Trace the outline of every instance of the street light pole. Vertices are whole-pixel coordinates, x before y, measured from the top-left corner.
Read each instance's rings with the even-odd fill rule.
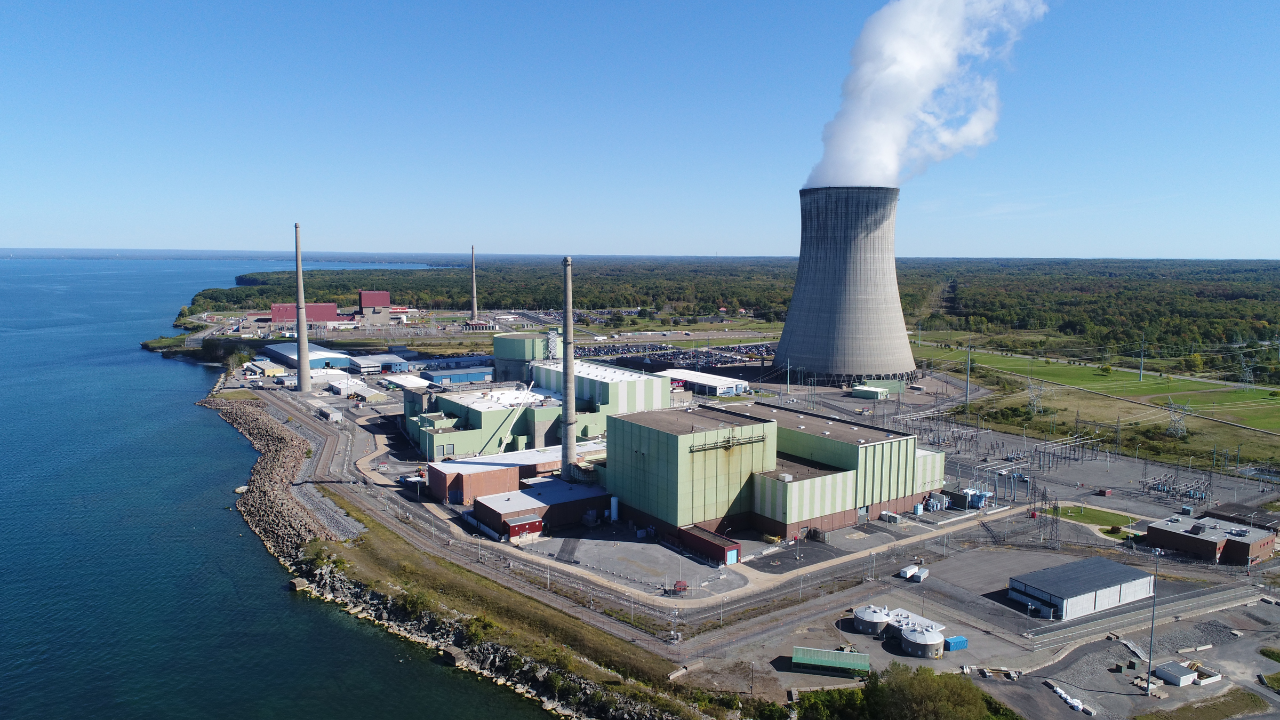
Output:
[[[1152,680],[1151,676],[1154,647],[1154,632],[1156,613],[1156,594],[1155,583],[1158,576],[1158,562],[1159,554],[1155,555],[1155,574],[1153,577],[1153,588],[1152,614],[1148,658],[1147,691],[1147,696],[1150,697],[1152,692]]]

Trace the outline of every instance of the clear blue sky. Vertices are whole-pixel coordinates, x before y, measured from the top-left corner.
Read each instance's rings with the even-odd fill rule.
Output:
[[[799,248],[798,190],[821,153],[821,128],[833,116],[861,23],[882,3],[456,3],[263,4],[264,3],[5,3],[0,15],[0,247],[64,247],[288,249],[298,221],[310,250],[453,252],[475,242],[480,252],[610,254],[795,255]],[[995,142],[932,166],[903,185],[897,233],[900,256],[1280,257],[1280,42],[1280,2],[1122,2],[1051,0],[1049,13],[1026,31],[998,72],[1002,111]]]

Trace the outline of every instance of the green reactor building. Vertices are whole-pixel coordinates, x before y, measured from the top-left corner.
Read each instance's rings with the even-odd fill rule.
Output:
[[[731,528],[751,528],[788,538],[810,530],[832,531],[880,516],[880,512],[909,512],[943,484],[945,454],[917,448],[916,438],[840,419],[766,405],[748,405],[731,409],[703,406],[692,409],[670,409],[609,416],[607,461],[601,470],[607,489],[620,500],[622,518],[667,531],[692,525],[723,534]]]
[[[530,382],[530,365],[537,361],[548,361],[561,357],[563,344],[559,336],[553,333],[513,332],[493,335],[494,354],[495,382]]]

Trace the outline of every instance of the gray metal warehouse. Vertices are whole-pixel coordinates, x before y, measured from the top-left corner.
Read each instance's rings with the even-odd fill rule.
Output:
[[[1153,596],[1154,577],[1144,571],[1100,557],[1095,557],[1014,577],[1009,580],[1008,597],[1014,602],[1026,604],[1039,610],[1040,616],[1063,620],[1070,620]]]

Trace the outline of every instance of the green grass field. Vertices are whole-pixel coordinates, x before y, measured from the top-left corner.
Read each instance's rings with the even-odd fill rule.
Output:
[[[1129,516],[1086,507],[1062,507],[1062,517],[1080,523],[1107,527],[1116,526],[1125,526],[1137,519]]]
[[[1195,393],[1173,397],[1174,401],[1180,404],[1189,404],[1200,414],[1213,418],[1234,422],[1266,430],[1280,431],[1280,397],[1270,397],[1271,388],[1249,390],[1224,389],[1220,391]]]
[[[1054,361],[1049,364],[1025,358],[974,351],[972,358],[973,365],[987,367],[1126,398],[1138,398],[1172,393],[1213,390],[1224,386],[1212,383],[1190,380],[1163,378],[1154,373],[1147,373],[1140,383],[1136,373],[1117,369],[1108,374],[1095,367],[1068,364],[1064,361]],[[966,352],[959,350],[948,350],[927,346],[916,346],[912,348],[917,358],[928,358],[946,363],[963,373]],[[1158,403],[1166,400],[1157,397],[1152,399]]]

